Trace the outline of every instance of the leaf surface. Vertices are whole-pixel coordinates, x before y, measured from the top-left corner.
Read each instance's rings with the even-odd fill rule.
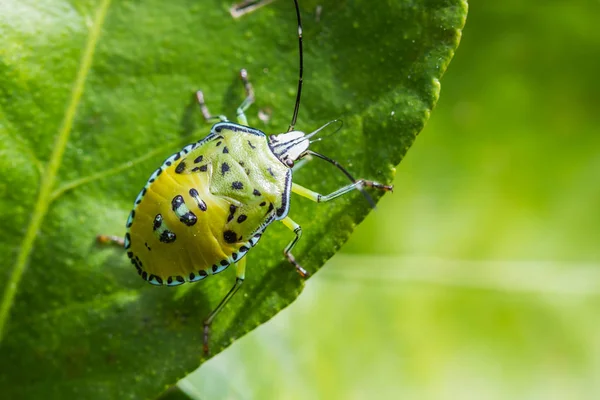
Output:
[[[229,4],[218,0],[128,1],[91,0],[82,2],[9,0],[0,6],[0,172],[1,261],[0,268],[0,384],[8,398],[152,398],[202,363],[202,321],[234,283],[234,268],[202,282],[175,288],[156,288],[141,281],[121,250],[96,246],[96,233],[121,235],[134,199],[152,171],[170,154],[208,134],[192,94],[202,88],[212,112],[233,115],[244,94],[237,75],[240,68],[247,68],[258,99],[248,112],[249,124],[270,134],[286,131],[294,104],[297,73],[296,21],[292,1],[277,1],[235,21],[228,13]],[[345,128],[312,147],[342,163],[356,176],[389,183],[398,164],[422,128],[439,95],[439,80],[455,51],[466,16],[465,1],[371,1],[323,3],[304,1],[305,84],[297,129],[311,131],[336,117],[344,119]],[[211,351],[215,354],[292,302],[302,290],[303,282],[281,255],[292,234],[278,223],[268,229],[259,246],[249,253],[245,285],[212,326]],[[317,204],[294,196],[290,216],[303,226],[304,235],[295,250],[295,257],[313,274],[338,250],[371,207],[358,192],[329,203]],[[325,194],[347,183],[335,168],[316,159],[294,174],[294,181]],[[259,119],[259,110],[271,115],[269,122]]]

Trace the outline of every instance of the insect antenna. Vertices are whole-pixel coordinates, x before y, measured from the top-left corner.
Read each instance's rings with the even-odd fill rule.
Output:
[[[324,125],[308,135],[307,136],[308,140],[309,139],[325,128],[331,124],[336,123],[340,123],[340,126],[334,131],[324,136],[319,137],[310,141],[311,144],[322,140],[336,133],[341,130],[344,124],[343,120],[336,119],[329,122]]]
[[[297,16],[298,26],[299,57],[299,73],[297,93],[293,114],[291,122],[287,132],[293,131],[295,126],[299,109],[300,103],[303,80],[303,57],[302,30],[301,17],[298,2],[297,0],[294,0],[295,7]]]
[[[306,150],[304,154],[308,154],[322,159],[330,163],[339,169],[348,179],[354,183],[358,182],[343,166],[336,161],[326,156],[311,150]],[[364,189],[365,188],[360,187],[358,189],[369,203],[374,210],[376,205],[373,199]]]

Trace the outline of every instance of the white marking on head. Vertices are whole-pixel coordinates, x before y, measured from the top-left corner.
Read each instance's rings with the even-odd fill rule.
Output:
[[[283,161],[287,159],[296,160],[302,153],[308,149],[310,143],[305,133],[301,131],[292,131],[290,132],[271,136],[269,141],[271,149],[278,158]]]
[[[293,131],[276,135],[271,135],[269,138],[269,145],[273,153],[285,164],[289,161],[294,161],[300,158],[302,154],[306,151],[311,143],[321,139],[309,140],[314,136],[329,125],[336,122],[343,122],[340,120],[334,120],[325,124],[308,135],[301,131]]]

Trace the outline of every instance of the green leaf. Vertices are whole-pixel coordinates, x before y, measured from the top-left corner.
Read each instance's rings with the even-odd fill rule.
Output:
[[[104,0],[79,2],[10,0],[0,5],[0,167],[1,267],[0,292],[0,383],[7,398],[153,398],[204,361],[202,354],[202,321],[235,281],[233,268],[204,282],[174,288],[155,288],[139,279],[121,250],[95,246],[96,233],[121,235],[133,200],[151,172],[171,153],[209,133],[194,103],[193,92],[201,87],[212,112],[233,115],[244,95],[237,75],[240,68],[247,68],[258,99],[247,114],[251,125],[268,133],[285,132],[293,108],[297,75],[296,21],[292,1],[278,1],[234,21],[228,12],[230,3],[214,0],[129,2]],[[344,129],[313,147],[343,164],[356,176],[389,183],[398,164],[423,126],[439,95],[439,80],[457,47],[466,14],[466,3],[461,0],[361,2],[325,4],[315,1],[302,2],[305,50],[305,85],[297,128],[308,132],[335,118],[344,119]],[[293,235],[280,224],[273,225],[249,256],[245,284],[212,326],[211,349],[214,355],[294,301],[305,283],[282,257],[282,250]],[[335,253],[371,208],[358,192],[322,205],[294,197],[290,214],[306,232],[295,251],[296,258],[313,274]],[[296,173],[293,180],[325,194],[346,183],[336,169],[316,159]],[[267,123],[258,118],[258,110],[269,110],[273,116]]]

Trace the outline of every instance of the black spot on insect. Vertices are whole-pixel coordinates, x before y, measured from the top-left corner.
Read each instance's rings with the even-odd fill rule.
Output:
[[[250,148],[255,149],[256,147],[256,145],[255,147],[249,139],[248,142],[248,146],[249,144]]]
[[[261,192],[259,190],[255,189],[253,191],[253,195],[256,196],[261,196]]]
[[[181,161],[177,166],[175,170],[175,173],[180,174],[185,171],[186,166],[184,161]]]
[[[185,280],[182,276],[176,276],[176,278],[175,278],[178,282],[182,283],[186,281]]]
[[[172,277],[168,277],[167,282],[168,284],[172,284],[173,280]]]
[[[223,235],[225,242],[231,244],[231,243],[235,243],[237,240],[237,234],[234,232],[230,230],[226,230]]]
[[[207,170],[207,165],[203,165],[199,167],[199,171],[204,172],[208,171]]]
[[[245,163],[242,161],[240,161],[239,164],[242,168],[243,167],[245,166]]]
[[[158,277],[154,276],[156,275],[150,274],[148,278],[149,281],[152,281],[156,279]]]
[[[200,170],[200,168],[199,167],[195,167],[190,171],[195,172],[199,172]]]
[[[128,219],[128,221],[126,227],[129,228],[132,226],[134,218],[135,218],[135,210],[132,210]]]
[[[131,252],[127,252],[127,256],[131,259],[133,256],[133,252],[129,251]]]
[[[126,244],[125,248],[128,249],[130,247],[131,243],[131,238],[129,233],[126,233],[125,238],[125,240],[124,240]]]
[[[215,132],[217,132],[217,133],[221,132],[222,129],[223,128],[219,126],[215,128]]]
[[[212,272],[214,273],[218,270],[218,266],[217,265],[213,265],[212,268]]]
[[[201,276],[204,277],[208,276],[208,274],[205,270],[201,270],[197,273]]]
[[[221,167],[221,171],[222,175],[223,175],[230,170],[230,166],[226,163],[224,163],[226,162],[222,163]]]
[[[142,273],[142,277],[145,281],[146,280],[148,279],[148,275],[146,271],[143,271]]]
[[[218,141],[216,144],[216,147],[219,147],[222,143],[222,141]]]
[[[197,222],[197,218],[195,214],[193,212],[189,211],[180,217],[180,222],[181,222],[188,226],[192,226]]]
[[[173,211],[174,211],[182,205],[184,204],[184,200],[182,196],[181,195],[177,195],[172,199],[172,203],[171,201]]]
[[[156,179],[152,178],[149,180],[149,183],[153,183],[155,180]]]
[[[228,146],[224,146],[222,153],[224,154],[228,154],[229,152],[229,151],[227,147]]]
[[[264,201],[260,203],[261,208],[262,207],[266,205],[266,201],[265,203]]]
[[[241,246],[239,250],[239,251],[244,253],[248,251],[249,249],[249,248],[245,246]]]
[[[171,166],[172,164],[172,162],[170,161],[166,161],[166,163],[164,163],[168,166]]]
[[[228,215],[227,222],[230,222],[234,217],[234,215],[238,207],[232,204],[230,206],[230,214]]]
[[[244,214],[242,214],[237,218],[237,222],[240,223],[244,222],[247,218],[248,217]]]
[[[268,166],[267,170],[272,177],[275,177],[275,175],[270,166],[269,168]]]
[[[194,188],[193,188],[189,190],[189,193],[192,198],[193,197],[196,202],[198,206],[202,211],[206,211],[207,209],[206,203],[201,199],[199,198],[199,194],[197,190]]]
[[[148,245],[146,241],[144,244],[145,246],[148,250],[149,251],[151,251],[151,249]]]
[[[157,276],[155,277],[158,283],[162,285],[163,283],[163,279]]]
[[[179,160],[181,156],[180,153],[177,153],[174,158],[174,162],[175,161]]]
[[[168,230],[166,230],[162,232],[159,238],[160,242],[165,243],[171,243],[175,241],[176,239],[176,234]]]
[[[225,266],[229,265],[229,262],[226,260],[221,260],[220,263],[221,266]]]
[[[155,231],[161,227],[163,219],[161,214],[157,214],[155,217],[153,224],[153,230]]]
[[[242,190],[243,188],[243,183],[239,181],[234,181],[232,184],[232,189],[238,190]]]
[[[194,159],[194,163],[199,163],[203,161],[203,155],[199,155],[198,157]]]
[[[135,204],[138,205],[141,203],[141,198],[140,198],[136,200]]]
[[[157,177],[158,176],[162,173],[162,168],[159,168],[156,173]]]
[[[194,273],[190,273],[189,276],[189,280],[192,281],[195,279],[195,275]]]
[[[274,208],[274,207],[273,203],[270,203],[269,207],[267,212],[270,213]]]
[[[236,254],[238,253],[234,252],[232,254],[232,258],[234,261],[237,260],[238,255]]]

